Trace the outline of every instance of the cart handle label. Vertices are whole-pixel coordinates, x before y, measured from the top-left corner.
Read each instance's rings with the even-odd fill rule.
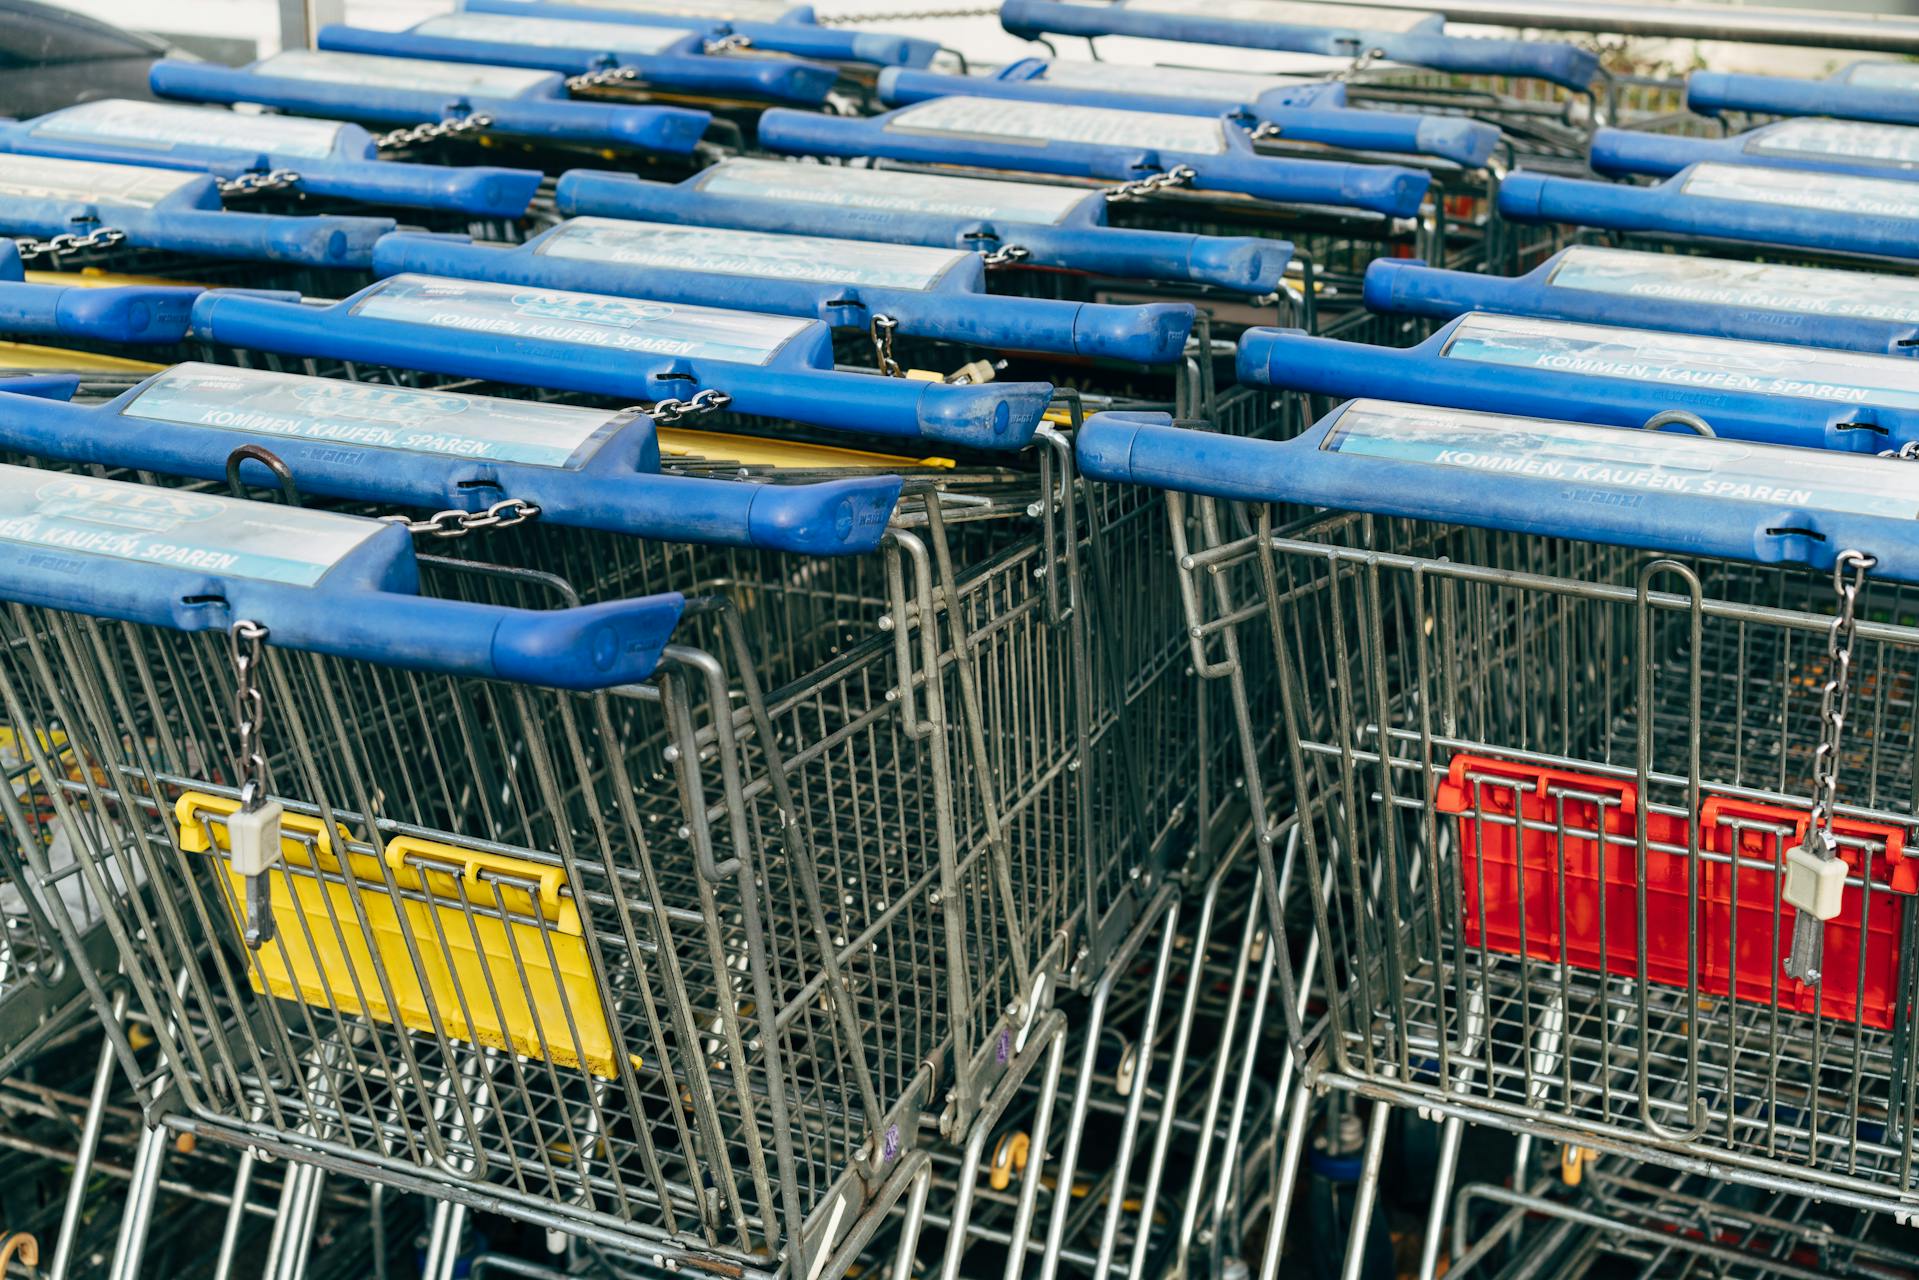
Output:
[[[423,90],[477,97],[516,98],[553,80],[553,72],[512,67],[312,50],[287,50],[255,63],[251,70],[259,76],[415,91]]]
[[[182,146],[255,150],[283,156],[317,159],[332,156],[344,127],[341,123],[272,115],[248,115],[221,108],[109,99],[66,108],[33,122],[29,131],[36,137],[108,142],[166,152]]]
[[[827,206],[1058,225],[1097,194],[1086,190],[1044,184],[761,160],[728,159],[695,178],[696,189],[706,194]]]

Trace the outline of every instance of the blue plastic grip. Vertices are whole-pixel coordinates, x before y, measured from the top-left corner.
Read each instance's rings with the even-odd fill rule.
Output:
[[[1597,173],[1615,176],[1632,175],[1671,176],[1697,161],[1711,159],[1722,150],[1722,140],[1684,137],[1612,128],[1601,128],[1594,132],[1590,146],[1590,165]]]
[[[193,287],[131,286],[92,288],[77,286],[0,282],[0,331],[16,336],[82,338],[102,342],[136,344],[171,344],[183,340],[193,301],[202,291]]]
[[[1841,80],[1809,80],[1734,73],[1694,72],[1687,79],[1686,100],[1689,110],[1711,117],[1729,111],[1781,116],[1829,116],[1842,119],[1893,124],[1919,124],[1919,93],[1905,90],[1851,85]]]

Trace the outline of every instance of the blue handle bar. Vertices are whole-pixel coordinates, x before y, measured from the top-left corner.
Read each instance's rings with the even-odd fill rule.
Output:
[[[745,37],[758,49],[851,64],[927,66],[940,49],[936,41],[887,33],[845,30],[815,25],[808,16],[811,10],[802,8],[775,22],[728,19],[714,34],[737,34]],[[461,7],[470,12],[525,14],[532,12],[556,18],[663,26],[694,26],[708,19],[666,11],[653,13],[521,0],[465,0]]]
[[[1833,175],[1813,184],[1792,173],[1770,171],[1762,166],[1697,165],[1651,188],[1519,173],[1511,175],[1499,190],[1498,207],[1502,215],[1520,222],[1562,222],[1621,231],[1686,235],[1850,253],[1906,258],[1919,256],[1919,184]],[[1742,198],[1743,187],[1752,191],[1797,204]],[[1710,186],[1694,185],[1710,177]]]
[[[1431,181],[1429,174],[1404,168],[1270,157],[1255,154],[1244,130],[1227,120],[1220,121],[1221,152],[1211,154],[1154,147],[1053,140],[1005,139],[960,132],[934,133],[908,132],[916,115],[929,107],[923,103],[864,120],[776,109],[763,113],[758,126],[759,143],[773,151],[844,157],[877,156],[944,164],[973,164],[1016,171],[1123,180],[1184,164],[1195,172],[1188,185],[1195,189],[1230,192],[1272,201],[1349,207],[1403,217],[1417,213]],[[1186,120],[1134,112],[1143,126],[1157,118]]]
[[[196,287],[128,286],[98,288],[0,281],[0,331],[17,337],[66,338],[125,344],[171,344],[184,339],[192,302],[202,291]]]
[[[993,207],[993,190],[1002,184],[973,179],[826,169],[831,181],[913,182],[954,193],[952,203],[926,210],[933,202],[904,197],[896,204],[853,205],[831,188],[772,190],[766,196],[721,194],[715,183],[742,162],[728,162],[677,185],[643,181],[631,175],[578,170],[562,175],[556,189],[556,204],[563,215],[595,215],[774,232],[794,232],[985,251],[1022,249],[1025,263],[1132,279],[1187,283],[1258,296],[1277,291],[1293,249],[1286,241],[1104,227],[1104,200],[1090,191],[1051,221],[1003,217]],[[803,166],[781,166],[802,177]]]
[[[1758,165],[1826,173],[1843,173],[1872,178],[1919,179],[1919,130],[1871,123],[1799,120],[1780,122],[1728,138],[1685,138],[1614,129],[1596,130],[1591,146],[1590,165],[1602,174],[1670,176],[1697,162]]]
[[[1050,401],[1051,386],[1033,383],[950,385],[835,371],[831,366],[831,334],[824,325],[755,318],[760,332],[781,326],[778,344],[758,362],[707,356],[710,350],[737,350],[670,326],[709,319],[706,329],[757,328],[736,311],[694,318],[693,309],[536,289],[522,295],[507,287],[402,276],[388,279],[328,308],[301,306],[219,292],[205,293],[194,306],[191,331],[198,337],[231,346],[353,360],[522,384],[658,401],[712,388],[730,395],[734,412],[797,421],[825,428],[937,440],[984,449],[1018,449],[1029,443]]]
[[[1030,39],[1049,34],[1091,37],[1113,35],[1348,57],[1378,52],[1391,61],[1464,74],[1538,78],[1580,92],[1588,91],[1599,70],[1597,55],[1567,43],[1447,37],[1432,29],[1401,32],[1281,24],[1129,9],[1120,4],[1067,3],[1062,0],[1005,0],[1001,8],[1001,25],[1011,34]]]
[[[564,258],[544,251],[573,228],[564,224],[519,247],[502,251],[456,237],[401,233],[384,238],[375,249],[374,270],[381,277],[408,272],[612,294],[665,302],[767,312],[818,319],[834,327],[868,330],[877,314],[893,319],[903,334],[1009,350],[1054,353],[1163,365],[1180,360],[1195,317],[1190,304],[1119,306],[991,295],[954,288],[924,289],[883,287],[841,279],[796,279],[790,274],[792,259],[768,262],[763,270],[680,270],[658,265],[627,265],[602,258]],[[804,240],[787,252],[795,254],[845,255],[841,261],[858,262],[860,243]],[[979,277],[977,259],[972,259],[970,276]]]
[[[1689,110],[1713,117],[1729,110],[1779,116],[1820,116],[1894,124],[1919,124],[1919,93],[1909,89],[1852,84],[1840,79],[1808,80],[1747,74],[1694,72],[1687,79],[1686,100]]]
[[[224,631],[241,618],[265,625],[275,646],[425,671],[583,690],[625,685],[650,676],[684,606],[679,593],[544,612],[419,596],[419,571],[408,532],[388,522],[18,467],[0,467],[0,502],[8,511],[5,541],[32,554],[0,555],[0,599],[189,632]],[[21,397],[18,402],[45,410],[49,403]]]
[[[321,50],[543,69],[575,75],[611,67],[630,67],[646,82],[704,93],[760,98],[805,105],[822,104],[838,77],[833,67],[787,59],[733,59],[703,56],[696,50],[653,54],[625,53],[601,49],[534,46],[328,25],[317,36]]]
[[[66,205],[61,209],[30,208],[0,196],[0,225],[14,232],[48,236],[72,229],[78,219],[124,231],[131,247],[152,248],[222,260],[259,261],[334,268],[365,268],[370,265],[373,243],[397,227],[393,219],[323,215],[306,217],[193,210],[134,209],[123,206]]]
[[[491,122],[487,132],[681,155],[692,153],[710,124],[710,113],[677,107],[607,104],[538,98],[450,97],[430,90],[379,87],[275,76],[209,64],[165,60],[155,63],[150,72],[151,88],[161,96],[220,103],[257,102],[290,112],[341,115],[380,123],[404,125],[484,114]],[[403,68],[408,59],[391,59]]]
[[[1042,77],[1021,78],[949,75],[889,67],[879,75],[879,95],[888,105],[901,106],[949,96],[983,97],[1213,117],[1227,109],[1279,128],[1281,138],[1355,150],[1437,157],[1473,169],[1482,168],[1496,151],[1502,136],[1497,127],[1457,117],[1428,116],[1317,105],[1296,105],[1282,100],[1281,92],[1264,93],[1256,102],[1230,104],[1155,91],[1146,69],[1125,86],[1105,90],[1054,85]],[[1303,86],[1318,91],[1324,85]]]
[[[1470,323],[1474,336],[1496,317],[1463,316],[1417,347],[1397,349],[1311,337],[1297,331],[1257,328],[1243,334],[1238,353],[1238,377],[1246,382],[1340,398],[1391,395],[1454,408],[1572,419],[1622,427],[1638,427],[1662,412],[1684,409],[1703,418],[1720,437],[1774,444],[1864,452],[1896,448],[1919,437],[1919,393],[1827,382],[1810,370],[1808,349],[1750,343],[1739,362],[1752,372],[1729,373],[1712,367],[1706,358],[1671,360],[1662,368],[1642,353],[1648,344],[1635,331],[1594,328],[1578,339],[1500,345],[1500,340],[1454,343],[1454,334]],[[1919,372],[1911,361],[1881,356],[1894,383]]]
[[[1077,436],[1078,467],[1087,476],[1237,501],[1286,502],[1763,563],[1797,563],[1829,570],[1841,549],[1858,548],[1879,558],[1873,573],[1901,581],[1919,580],[1919,512],[1899,461],[1711,440],[1494,414],[1465,414],[1362,399],[1343,404],[1293,441],[1273,441],[1173,427],[1163,414],[1105,413],[1090,417]]]
[[[506,495],[537,505],[542,523],[641,537],[832,556],[867,553],[879,544],[901,489],[897,476],[864,476],[807,484],[766,484],[658,474],[658,448],[651,420],[640,414],[537,405],[443,392],[413,393],[389,387],[187,364],[156,375],[105,404],[81,406],[0,393],[0,440],[11,451],[83,465],[107,456],[125,468],[218,481],[233,450],[248,444],[264,446],[288,465],[301,492],[349,501],[477,511]],[[278,483],[259,463],[246,463],[264,486]]]
[[[1475,311],[1611,324],[1628,315],[1637,327],[1747,340],[1785,342],[1882,354],[1909,354],[1919,338],[1919,279],[1836,270],[1578,246],[1562,251],[1523,277],[1507,278],[1433,268],[1414,259],[1375,259],[1364,276],[1364,301],[1371,310],[1447,320]]]

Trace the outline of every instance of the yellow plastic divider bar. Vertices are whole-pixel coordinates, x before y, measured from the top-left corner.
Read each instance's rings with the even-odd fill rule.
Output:
[[[24,278],[28,283],[85,287],[154,286],[175,286],[205,288],[213,287],[191,281],[155,276],[112,272],[95,267],[69,272],[27,271]]]
[[[149,373],[158,372],[168,366],[148,362],[93,353],[0,341],[0,370],[48,372],[128,372]]]
[[[662,427],[656,434],[664,458],[703,458],[722,459],[752,466],[798,469],[866,468],[886,471],[921,468],[953,468],[956,464],[952,458],[918,458],[806,443],[793,443],[757,437]]]
[[[288,811],[282,820],[283,867],[271,871],[275,939],[254,954],[251,977],[255,991],[432,1035],[435,1017],[447,1038],[503,1050],[611,1079],[617,1075],[617,1057],[584,938],[578,906],[563,890],[562,871],[518,858],[409,836],[387,842],[384,862],[395,889],[389,891],[379,858],[337,849],[349,839],[343,827],[330,834],[317,818]],[[238,800],[187,791],[175,804],[183,850],[199,854],[229,848],[224,818],[239,810]],[[243,928],[244,880],[226,864],[228,905],[237,929]],[[357,913],[349,878],[358,886]]]

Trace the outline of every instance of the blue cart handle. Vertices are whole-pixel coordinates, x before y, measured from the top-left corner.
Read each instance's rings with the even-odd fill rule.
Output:
[[[1909,90],[1854,85],[1840,80],[1812,80],[1733,73],[1693,72],[1686,81],[1686,104],[1691,111],[1711,117],[1730,111],[1779,116],[1823,116],[1860,121],[1894,124],[1919,124],[1919,94]]]
[[[1305,142],[1353,150],[1426,156],[1447,160],[1469,169],[1483,168],[1496,152],[1503,137],[1498,127],[1462,118],[1352,109],[1334,105],[1297,105],[1275,92],[1243,105],[1241,111],[1259,123],[1273,127],[1282,141]],[[1041,76],[1028,78],[949,75],[903,68],[883,69],[877,86],[882,101],[894,107],[950,96],[986,97],[1152,111],[1195,116],[1216,116],[1222,111],[1220,102],[1160,95],[1132,83],[1106,91],[1056,85]],[[1300,88],[1321,91],[1329,86],[1309,85]]]
[[[901,334],[1008,350],[1064,354],[1162,365],[1180,360],[1194,320],[1193,305],[1165,303],[1122,306],[977,293],[952,289],[924,290],[810,282],[773,276],[680,270],[544,255],[528,249],[502,250],[458,237],[404,232],[384,238],[375,249],[374,270],[380,276],[415,273],[604,293],[674,303],[812,317],[838,328],[868,329],[877,314],[892,318]]]
[[[1165,415],[1115,412],[1091,416],[1077,437],[1078,463],[1083,476],[1235,501],[1289,503],[1764,563],[1797,563],[1829,570],[1842,550],[1857,549],[1879,558],[1873,574],[1901,581],[1919,581],[1919,524],[1903,461],[1684,437],[1661,437],[1655,444],[1636,432],[1564,422],[1362,400],[1344,403],[1295,440],[1273,441],[1175,427]]]
[[[1191,283],[1259,297],[1277,292],[1294,249],[1288,241],[1107,227],[1099,224],[1006,223],[984,218],[860,209],[711,194],[691,185],[648,182],[631,175],[578,170],[563,174],[556,187],[556,207],[564,216],[599,215],[774,232],[799,232],[992,252],[1018,248],[1021,263],[1137,279]]]
[[[9,509],[22,515],[12,554],[0,555],[0,599],[189,632],[224,631],[243,618],[269,628],[268,642],[280,647],[431,672],[582,690],[630,684],[651,674],[685,604],[678,592],[546,612],[419,596],[419,570],[408,531],[386,522],[27,468],[5,467],[0,476]],[[95,541],[49,538],[66,526],[95,535]],[[157,536],[149,523],[157,512],[181,527]],[[80,521],[70,513],[77,504],[88,514]]]
[[[259,102],[297,114],[347,117],[401,125],[485,115],[491,122],[487,130],[502,135],[584,142],[679,155],[692,153],[712,120],[709,112],[678,107],[583,102],[564,99],[448,97],[425,90],[401,90],[263,74],[243,69],[168,59],[153,64],[149,77],[153,92],[163,97],[202,102],[231,104]]]
[[[398,226],[392,219],[333,215],[294,216],[206,210],[136,209],[112,206],[94,221],[123,230],[134,247],[149,247],[219,259],[275,262],[334,268],[365,268],[370,264],[373,244]],[[13,228],[44,235],[71,229],[70,223],[43,222],[36,225],[15,219]]]
[[[539,68],[576,75],[610,67],[630,67],[650,82],[655,73],[688,89],[708,94],[757,97],[805,105],[822,104],[838,77],[831,66],[784,58],[733,59],[695,54],[657,55],[501,43],[330,25],[321,29],[316,42],[321,50],[482,64]]]
[[[460,7],[471,12],[529,15],[563,19],[675,27],[708,26],[716,35],[735,34],[746,38],[754,48],[835,62],[883,66],[896,65],[926,67],[941,48],[936,41],[882,32],[859,31],[817,25],[802,6],[774,21],[728,21],[717,27],[701,16],[613,9],[565,3],[561,0],[464,0]]]
[[[1644,175],[1666,177],[1678,173],[1692,163],[1711,159],[1723,150],[1726,139],[1691,138],[1612,128],[1603,128],[1595,131],[1590,144],[1590,166],[1598,173],[1611,176]]]
[[[544,177],[538,171],[482,166],[433,165],[371,160],[363,163],[310,163],[296,167],[300,192],[367,203],[385,203],[411,208],[452,211],[477,217],[514,219],[524,217]],[[272,166],[258,162],[249,168],[235,168],[226,177],[266,170]]]
[[[762,114],[757,131],[760,143],[773,151],[842,157],[883,156],[929,163],[974,164],[1011,170],[1126,181],[1182,165],[1192,172],[1187,184],[1194,189],[1230,192],[1281,203],[1303,203],[1356,208],[1404,218],[1416,214],[1431,183],[1429,174],[1406,168],[1260,156],[1254,152],[1246,131],[1229,118],[1221,120],[1228,150],[1215,155],[1109,145],[918,133],[890,128],[898,113],[858,120],[775,108]]]
[[[457,328],[435,329],[403,321],[354,314],[355,299],[319,309],[216,291],[204,294],[194,305],[191,330],[198,337],[230,346],[315,355],[538,386],[659,401],[710,388],[727,394],[733,412],[806,423],[832,430],[934,440],[988,450],[1017,450],[1029,444],[1051,399],[1052,387],[1044,383],[944,384],[792,365],[780,367],[585,347],[540,339],[494,338]]]
[[[202,290],[191,287],[149,286],[89,287],[0,281],[0,331],[16,337],[61,338],[144,345],[177,343],[184,338],[192,304]]]
[[[1071,3],[1060,0],[1005,0],[1000,12],[1003,27],[1011,34],[1030,39],[1049,34],[1083,36],[1119,35],[1246,48],[1361,58],[1376,52],[1392,61],[1465,74],[1539,78],[1578,92],[1587,92],[1600,71],[1597,55],[1567,43],[1451,37],[1418,31],[1400,32],[1304,26],[1124,9],[1116,4]]]

